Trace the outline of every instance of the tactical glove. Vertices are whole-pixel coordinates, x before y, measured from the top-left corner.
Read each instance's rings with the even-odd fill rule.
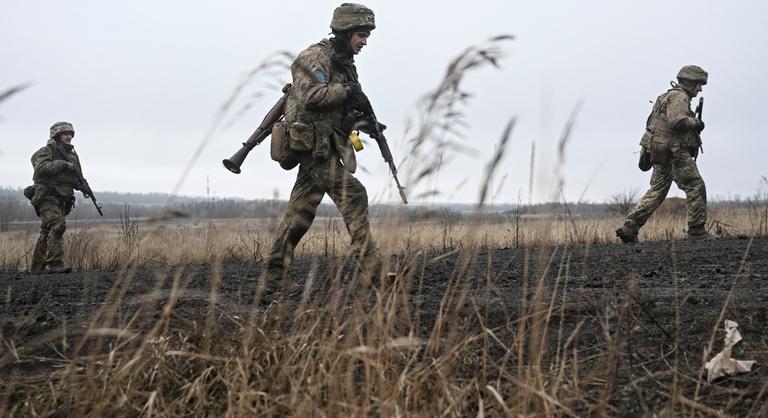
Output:
[[[358,83],[351,83],[346,85],[347,95],[347,100],[349,105],[352,109],[357,110],[363,112],[367,112],[370,108],[370,104],[369,100],[363,91],[361,85]]]
[[[674,124],[673,128],[679,132],[686,132],[694,130],[701,132],[704,128],[704,122],[696,118],[692,117],[687,117],[681,119]]]
[[[80,189],[83,194],[84,198],[88,199],[92,196],[92,192],[88,183],[86,182],[80,185]]]
[[[651,156],[650,152],[647,148],[643,147],[641,150],[638,165],[639,169],[644,172],[649,170],[654,166],[651,162]]]
[[[371,129],[371,125],[370,121],[366,120],[362,120],[357,124],[357,128],[361,130],[363,132],[369,135],[369,136],[375,134],[375,130]],[[384,132],[384,131],[387,127],[384,123],[377,122],[378,130],[380,132]]]

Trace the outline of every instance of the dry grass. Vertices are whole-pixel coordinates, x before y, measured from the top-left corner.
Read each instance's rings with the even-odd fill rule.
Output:
[[[485,321],[478,304],[469,318],[463,306],[469,300],[463,267],[455,273],[441,303],[441,313],[427,337],[419,337],[420,313],[410,309],[408,288],[419,281],[418,275],[400,275],[392,288],[361,292],[359,277],[342,286],[336,276],[325,297],[305,294],[297,310],[277,304],[245,314],[217,306],[216,286],[211,286],[209,320],[192,323],[174,307],[184,286],[181,273],[161,280],[174,280],[159,317],[150,330],[136,331],[137,316],[119,321],[115,320],[121,300],[117,291],[72,350],[71,360],[50,358],[56,371],[42,381],[34,379],[4,385],[5,397],[0,407],[8,415],[67,413],[71,415],[222,416],[447,416],[462,416],[473,410],[492,416],[534,411],[575,416],[569,407],[584,396],[567,388],[572,381],[561,374],[574,365],[564,355],[561,366],[549,370],[537,357],[538,346],[525,346],[526,334],[540,335],[552,312],[539,308],[558,297],[557,288],[550,298],[538,290],[516,319],[497,329],[476,326]],[[496,361],[489,351],[505,349],[504,361]],[[150,309],[155,300],[150,297],[143,308]],[[571,338],[561,346],[565,353],[571,342]],[[34,395],[28,390],[43,383]],[[559,382],[555,387],[547,388],[549,381]],[[11,392],[17,402],[7,403]],[[544,275],[539,283],[531,283],[541,289]],[[455,380],[458,375],[475,377]]]
[[[405,268],[427,244],[441,246],[444,225],[427,224],[378,226],[378,239],[389,251],[409,244],[404,263],[389,269],[398,272],[391,284],[369,289],[367,276],[342,277],[341,270],[327,278],[314,278],[311,271],[302,297],[295,301],[233,305],[221,302],[220,289],[223,280],[218,263],[213,266],[209,294],[194,297],[188,290],[184,265],[157,279],[154,291],[128,303],[124,291],[137,279],[135,269],[123,270],[91,322],[68,337],[66,326],[51,347],[60,357],[41,357],[24,353],[25,349],[4,338],[2,364],[47,364],[47,371],[0,383],[0,411],[5,416],[231,416],[549,416],[615,415],[620,412],[611,403],[616,393],[616,369],[630,329],[635,287],[631,281],[621,296],[592,318],[604,318],[604,338],[588,351],[575,346],[584,322],[565,328],[564,312],[572,266],[568,246],[541,239],[546,236],[567,241],[573,224],[586,230],[610,230],[619,220],[578,220],[524,219],[525,243],[554,246],[536,258],[516,259],[526,273],[520,300],[507,311],[496,304],[505,297],[500,278],[490,274],[479,283],[468,274],[480,246],[491,245],[491,235],[498,245],[508,245],[510,237],[498,236],[499,226],[487,224],[480,228],[459,222],[455,234],[463,251],[449,253],[459,258],[456,269],[447,275],[436,316],[427,319],[411,298],[422,295],[423,270]],[[174,254],[173,246],[185,248],[188,253],[173,255],[183,260],[193,254],[219,262],[228,255],[218,252],[233,235],[219,226],[165,228],[171,243],[153,243],[154,251]],[[715,410],[705,405],[697,392],[690,400],[673,385],[660,389],[677,413]],[[302,252],[321,251],[330,243],[315,229]],[[674,220],[661,220],[648,228],[656,234],[666,234]],[[252,289],[254,300],[260,300],[266,285],[263,276]],[[348,248],[337,228],[335,252]],[[79,233],[105,236],[105,231],[94,228]],[[608,233],[588,233],[589,239],[599,240]],[[313,286],[314,280],[329,281],[325,286]],[[189,302],[209,308],[189,309]],[[404,244],[401,231],[413,238]],[[505,319],[498,325],[500,308]]]
[[[116,223],[70,228],[65,236],[66,261],[77,269],[110,269],[168,265],[172,266],[239,261],[259,261],[268,256],[275,222],[254,220],[191,221],[167,222],[160,225],[135,224],[135,231]],[[489,249],[577,244],[617,243],[614,230],[624,221],[619,217],[602,218],[532,217],[510,215],[493,221],[459,217],[447,212],[441,219],[430,221],[406,222],[396,219],[386,219],[372,222],[373,235],[384,255],[399,255],[425,251],[476,248]],[[343,257],[348,255],[349,237],[340,218],[317,219],[296,250],[296,257],[319,256]],[[0,232],[0,269],[26,271],[37,234],[35,230]],[[760,226],[749,209],[720,209],[710,213],[709,231],[716,236],[760,235]],[[682,239],[686,236],[685,207],[681,213],[668,213],[662,208],[641,231],[641,239],[650,241]]]

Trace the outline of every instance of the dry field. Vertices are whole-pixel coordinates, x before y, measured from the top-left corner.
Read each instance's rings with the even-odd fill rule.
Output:
[[[66,258],[69,264],[78,269],[116,269],[128,267],[162,266],[261,260],[269,254],[272,232],[278,220],[185,220],[143,223],[128,219],[121,223],[71,225],[66,234]],[[424,251],[476,248],[494,249],[520,247],[610,243],[618,242],[614,232],[623,222],[623,218],[582,218],[570,215],[533,217],[509,215],[490,221],[481,218],[447,213],[438,220],[407,222],[402,219],[373,219],[373,234],[384,255],[408,254]],[[295,252],[297,257],[316,256],[344,257],[350,244],[341,218],[318,218]],[[752,236],[766,234],[766,225],[759,211],[744,208],[715,210],[710,213],[708,229],[715,236]],[[26,271],[37,234],[37,224],[27,224],[24,229],[0,233],[0,269]],[[685,237],[686,224],[684,202],[672,200],[673,204],[662,206],[641,231],[641,240],[650,241],[681,239]]]
[[[2,237],[5,268],[0,272],[2,339],[0,358],[0,416],[727,416],[765,416],[768,385],[765,364],[768,360],[768,240],[748,237],[755,221],[748,211],[713,212],[712,231],[732,236],[705,242],[681,242],[685,218],[679,214],[661,216],[644,229],[643,242],[635,246],[616,245],[613,231],[621,219],[521,218],[491,223],[451,218],[441,222],[406,224],[392,220],[376,222],[375,231],[393,274],[373,283],[343,255],[348,243],[338,219],[319,219],[279,289],[263,281],[261,260],[269,242],[270,224],[245,221],[92,226],[68,232],[69,261],[82,269],[71,275],[32,276],[22,272],[35,234],[18,230]],[[722,348],[722,325],[725,318],[739,322],[745,339],[734,351],[734,357],[759,361],[752,373],[707,383],[703,363]]]

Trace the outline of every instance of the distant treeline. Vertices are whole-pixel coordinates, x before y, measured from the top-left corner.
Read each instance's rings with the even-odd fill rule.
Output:
[[[214,198],[187,196],[175,196],[169,200],[169,195],[161,193],[139,193],[95,192],[103,210],[105,218],[100,218],[91,201],[84,199],[78,192],[75,208],[70,216],[79,219],[118,219],[127,215],[133,218],[182,217],[223,219],[230,218],[273,218],[281,215],[288,202],[277,200],[249,200],[238,198]],[[561,217],[573,216],[580,217],[600,217],[623,214],[626,209],[615,202],[602,203],[547,203],[528,205],[503,204],[499,205],[487,205],[480,212],[475,204],[438,204],[426,205],[374,204],[368,209],[372,218],[398,218],[406,220],[455,220],[467,217],[482,217],[501,220],[512,217],[551,215]],[[38,220],[34,210],[25,197],[21,188],[0,187],[0,231],[10,222]],[[754,204],[753,199],[710,202],[709,206],[715,208],[719,206],[746,207]],[[318,209],[317,217],[340,217],[339,213],[335,206],[329,203],[322,203]]]

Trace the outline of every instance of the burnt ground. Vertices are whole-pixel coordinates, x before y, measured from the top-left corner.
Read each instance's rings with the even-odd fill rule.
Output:
[[[696,397],[699,404],[737,416],[766,414],[768,394],[768,237],[749,239],[728,238],[703,242],[646,242],[631,246],[605,245],[483,251],[471,255],[458,251],[392,259],[402,267],[408,264],[405,285],[413,309],[419,313],[419,334],[428,338],[440,310],[441,301],[449,286],[465,290],[471,297],[466,301],[467,319],[478,309],[484,313],[485,326],[498,330],[499,339],[513,338],[514,332],[509,326],[519,316],[524,295],[528,305],[536,293],[536,281],[540,276],[551,291],[557,284],[566,286],[565,302],[558,292],[552,324],[563,323],[563,336],[569,336],[578,329],[569,348],[586,360],[593,354],[614,348],[618,354],[614,363],[600,365],[615,379],[610,395],[611,415],[632,416],[658,412],[668,405],[673,381],[687,400]],[[145,302],[152,291],[159,311],[177,273],[183,279],[183,289],[175,309],[190,317],[203,317],[208,309],[214,267],[206,265],[132,270],[131,280],[117,283],[120,271],[82,271],[67,275],[32,275],[15,272],[0,272],[0,320],[4,342],[0,352],[0,380],[45,373],[52,367],[44,358],[67,356],[78,337],[83,335],[96,311],[104,307],[110,291],[122,290],[123,310]],[[717,325],[712,356],[722,348],[722,317],[739,323],[743,341],[734,348],[733,358],[757,360],[753,372],[702,384],[699,393],[695,393],[704,351]],[[219,308],[244,313],[250,310],[253,290],[258,281],[261,262],[224,264],[220,269]],[[353,267],[341,260],[308,258],[294,261],[288,274],[302,289],[308,276],[341,278],[337,281],[314,279],[310,298],[321,301],[329,295],[328,288],[343,281]],[[584,396],[598,399],[606,387],[599,390],[584,389]],[[298,303],[301,294],[285,292],[283,301]],[[554,341],[558,327],[551,324],[549,333]],[[549,294],[545,292],[543,302],[549,303]]]

